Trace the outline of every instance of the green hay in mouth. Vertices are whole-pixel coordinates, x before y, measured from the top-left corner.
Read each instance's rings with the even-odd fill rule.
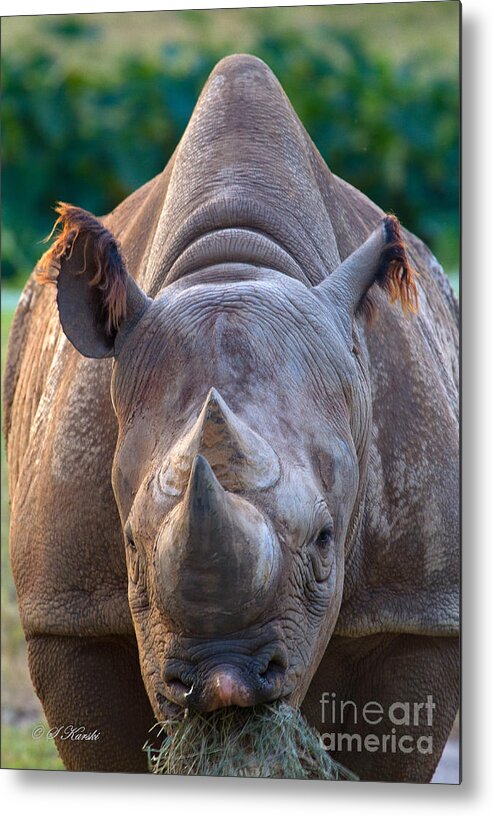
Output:
[[[164,774],[336,780],[343,779],[357,780],[356,776],[334,761],[324,749],[318,733],[308,723],[301,713],[284,703],[259,706],[255,708],[225,708],[208,714],[190,713],[182,719],[157,723],[153,728],[160,728],[154,739],[163,738],[159,749],[149,742],[143,747],[148,756],[149,769],[153,774]]]

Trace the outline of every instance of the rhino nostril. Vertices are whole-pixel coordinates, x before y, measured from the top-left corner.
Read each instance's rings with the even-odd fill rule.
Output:
[[[284,675],[287,667],[287,661],[285,655],[281,653],[275,653],[259,671],[259,676],[266,681],[270,683],[278,682]]]
[[[174,700],[182,702],[186,697],[192,693],[193,687],[193,679],[173,668],[165,670],[164,675],[164,679],[171,695]]]

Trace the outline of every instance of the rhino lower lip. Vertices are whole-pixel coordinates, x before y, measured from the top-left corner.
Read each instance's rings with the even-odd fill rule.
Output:
[[[174,702],[160,692],[156,692],[156,699],[160,712],[160,719],[180,719],[183,715],[183,707]]]

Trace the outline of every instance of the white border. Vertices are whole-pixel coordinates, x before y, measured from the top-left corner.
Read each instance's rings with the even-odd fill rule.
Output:
[[[463,462],[464,495],[463,586],[463,786],[305,783],[285,781],[223,780],[94,774],[68,774],[52,772],[0,771],[3,806],[38,813],[45,808],[64,814],[88,814],[108,811],[114,816],[149,814],[153,810],[166,816],[188,814],[236,814],[273,811],[284,815],[333,814],[340,810],[346,815],[378,812],[379,816],[404,816],[429,807],[436,816],[467,810],[468,814],[484,814],[491,799],[493,770],[491,762],[493,729],[491,700],[493,639],[492,634],[493,562],[492,509],[493,503],[492,465],[493,461],[491,393],[492,352],[493,264],[490,243],[491,226],[492,168],[491,88],[493,41],[492,18],[493,4],[487,0],[463,0],[463,274],[462,285],[463,323]],[[25,0],[2,0],[2,15],[114,11],[137,11],[182,8],[185,4],[157,2],[136,3],[122,0],[29,2]],[[221,3],[195,2],[185,5],[190,8],[237,7],[245,4],[225,0]],[[294,2],[273,3],[258,1],[254,5],[302,5]]]
[[[211,0],[191,0],[187,2],[160,2],[160,0],[147,0],[143,3],[133,2],[129,0],[86,0],[40,0],[36,3],[31,0],[2,0],[1,11],[2,16],[45,14],[92,13],[115,11],[136,11],[225,8],[279,6],[328,5],[344,5],[348,3],[343,0],[335,0],[331,3],[326,3],[321,0],[315,0],[306,4],[296,0],[284,0],[284,2],[269,2],[269,0],[256,0],[250,3],[237,0],[225,0],[215,3]],[[368,0],[369,3],[388,2],[391,0]],[[409,2],[409,0],[394,0],[394,2]],[[422,2],[432,2],[437,0],[422,0]]]

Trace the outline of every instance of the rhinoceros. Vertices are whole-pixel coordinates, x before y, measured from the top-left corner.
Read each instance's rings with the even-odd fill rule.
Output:
[[[203,713],[230,706],[250,707],[281,700],[301,710],[343,764],[365,780],[430,781],[458,710],[458,647],[458,306],[448,281],[430,249],[356,189],[329,171],[271,70],[255,56],[234,55],[219,62],[208,79],[183,136],[165,169],[101,219],[73,205],[59,205],[59,231],[24,289],[13,321],[5,373],[4,420],[10,481],[12,565],[33,683],[67,770],[146,771],[143,746],[151,726],[186,709]],[[67,726],[76,726],[93,739],[63,738]]]

